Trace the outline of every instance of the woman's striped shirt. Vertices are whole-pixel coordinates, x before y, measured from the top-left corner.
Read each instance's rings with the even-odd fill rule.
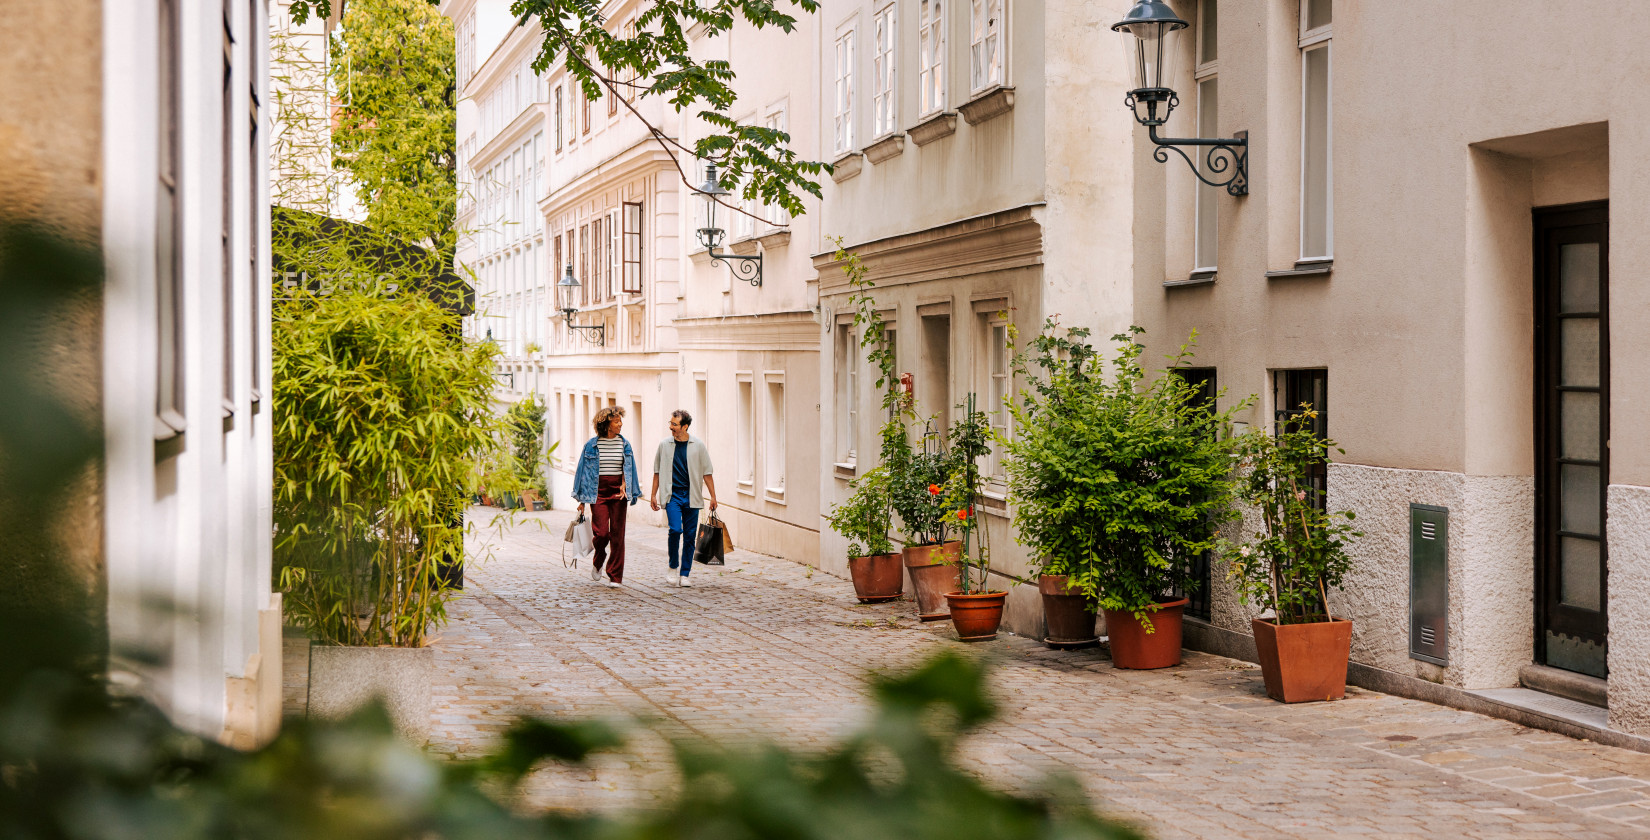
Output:
[[[597,445],[599,460],[599,474],[604,476],[623,475],[624,442],[620,437],[615,436],[611,438],[597,438]]]

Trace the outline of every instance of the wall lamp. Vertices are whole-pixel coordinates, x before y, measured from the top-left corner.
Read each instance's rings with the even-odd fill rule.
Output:
[[[724,253],[718,254],[715,249],[722,243],[724,231],[715,224],[719,199],[730,194],[719,184],[714,163],[707,163],[705,183],[697,189],[704,203],[705,226],[696,230],[698,240],[708,251],[713,264],[719,262],[731,270],[735,278],[747,281],[754,287],[761,287],[763,274],[763,255],[748,256]]]
[[[568,329],[588,343],[598,346],[605,346],[605,324],[589,325],[574,324],[572,318],[579,311],[573,306],[564,306],[561,310],[564,316]],[[564,275],[557,285],[564,302],[571,302],[573,294],[581,285],[574,275],[571,263],[567,263]]]
[[[1124,19],[1110,27],[1124,36],[1125,49],[1132,54],[1135,88],[1126,94],[1125,101],[1139,123],[1149,128],[1150,139],[1157,147],[1152,156],[1159,162],[1166,162],[1170,150],[1179,154],[1191,167],[1195,176],[1203,183],[1215,187],[1225,187],[1231,196],[1247,196],[1247,132],[1237,132],[1234,138],[1159,138],[1157,131],[1180,101],[1172,86],[1172,70],[1179,56],[1174,48],[1180,32],[1189,26],[1161,0],[1137,0]],[[1228,173],[1224,180],[1214,180],[1204,176],[1198,165],[1182,147],[1207,147],[1203,166],[1215,177]]]

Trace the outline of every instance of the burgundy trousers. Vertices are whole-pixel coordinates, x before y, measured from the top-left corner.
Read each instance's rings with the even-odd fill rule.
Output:
[[[627,510],[630,501],[626,495],[623,476],[598,476],[598,500],[591,508],[594,553],[593,563],[596,569],[605,569],[610,579],[616,582],[622,582],[625,558],[625,529]]]

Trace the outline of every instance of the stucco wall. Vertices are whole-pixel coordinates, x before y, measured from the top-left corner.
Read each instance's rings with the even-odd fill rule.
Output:
[[[1650,487],[1612,484],[1607,490],[1608,606],[1610,617],[1608,706],[1610,727],[1639,735],[1650,735],[1650,638],[1642,630],[1650,625]]]

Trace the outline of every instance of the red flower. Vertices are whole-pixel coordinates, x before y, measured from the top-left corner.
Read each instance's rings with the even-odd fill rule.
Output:
[[[931,495],[936,496],[941,495],[942,491],[940,487],[936,484],[930,484],[928,489]]]
[[[957,511],[956,515],[959,520],[966,520],[971,513],[971,507]]]

